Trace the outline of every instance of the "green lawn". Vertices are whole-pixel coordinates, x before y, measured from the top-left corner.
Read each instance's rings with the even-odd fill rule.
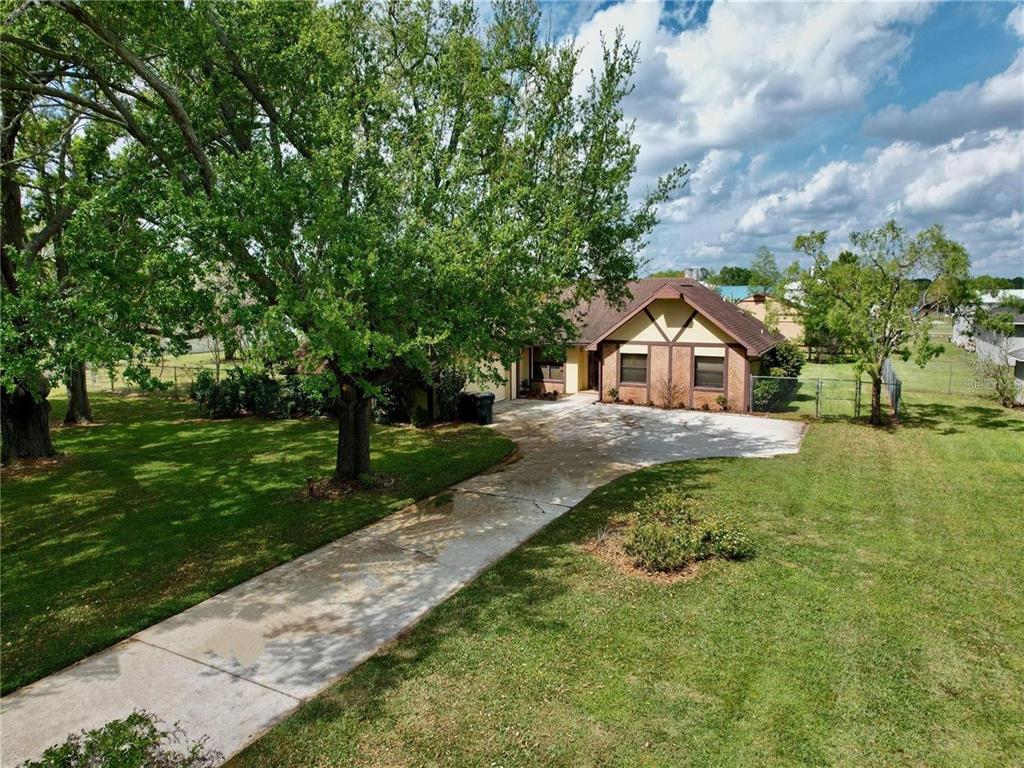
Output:
[[[67,457],[55,467],[5,475],[3,482],[2,548],[2,685],[5,692],[37,679],[252,576],[354,530],[479,471],[506,456],[513,444],[493,431],[472,427],[430,429],[375,428],[372,454],[375,470],[399,479],[383,491],[357,493],[336,501],[306,502],[300,493],[306,478],[330,475],[335,453],[336,423],[329,420],[265,421],[253,419],[210,421],[196,419],[194,406],[166,399],[93,395],[94,414],[103,425],[55,430],[55,444]],[[65,404],[55,402],[53,420],[62,418]]]
[[[1024,528],[1019,500],[1024,481],[1024,414],[1005,411],[987,400],[908,396],[908,415],[901,426],[886,430],[840,421],[813,424],[798,455],[768,459],[705,460],[648,468],[606,486],[433,612],[420,625],[289,718],[232,762],[234,768],[265,766],[994,766],[1022,765],[1024,743]],[[636,498],[677,482],[714,496],[746,522],[760,550],[752,561],[710,563],[692,580],[665,586],[636,579],[587,554],[579,547]]]

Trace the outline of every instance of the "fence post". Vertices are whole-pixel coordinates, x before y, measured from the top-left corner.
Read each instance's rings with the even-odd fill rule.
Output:
[[[855,396],[855,418],[860,418],[861,395],[862,389],[861,383],[861,379],[859,377],[856,381]]]
[[[180,399],[178,384],[177,366],[173,366],[174,391],[174,395],[175,399]]]
[[[820,418],[820,407],[822,384],[822,380],[820,377],[817,379],[816,390],[816,418]]]

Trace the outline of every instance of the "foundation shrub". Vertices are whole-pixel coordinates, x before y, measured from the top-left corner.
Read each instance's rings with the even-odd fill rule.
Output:
[[[267,418],[292,418],[322,415],[330,411],[330,399],[326,391],[318,391],[314,381],[306,381],[296,374],[289,374],[279,379],[264,371],[253,371],[236,367],[228,369],[219,381],[215,379],[213,372],[206,370],[199,371],[191,387],[190,396],[196,403],[201,415],[208,418],[232,418],[249,415]]]

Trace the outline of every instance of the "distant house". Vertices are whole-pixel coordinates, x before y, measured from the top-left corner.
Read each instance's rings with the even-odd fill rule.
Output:
[[[715,291],[725,299],[732,302],[737,302],[748,296],[752,293],[750,286],[744,285],[719,285],[714,287]]]
[[[1005,306],[1004,302],[1009,298],[1024,300],[1024,289],[1006,289],[982,296],[982,307],[988,311],[1011,313],[1014,331],[1009,335],[997,334],[976,324],[974,318],[969,315],[955,319],[951,339],[955,344],[969,350],[973,350],[980,358],[1008,365],[1013,366],[1018,391],[1017,402],[1024,403],[1024,314]]]
[[[970,350],[974,349],[976,332],[974,318],[971,314],[957,317],[954,321],[951,336],[951,341],[958,346]],[[981,295],[981,302],[982,308],[988,311],[1003,305],[1007,298],[1012,298],[1024,301],[1024,289],[1003,289]]]
[[[786,339],[803,344],[804,326],[796,307],[791,302],[778,299],[764,293],[752,293],[737,302],[737,306],[778,331]]]
[[[594,390],[605,403],[614,400],[665,407],[683,407],[747,411],[750,403],[750,376],[758,372],[761,357],[784,338],[768,330],[763,323],[699,282],[684,278],[649,278],[629,283],[630,299],[620,308],[599,297],[579,308],[576,340],[565,348],[554,350],[539,346],[524,349],[519,359],[504,371],[504,383],[491,388],[497,399],[514,398],[526,393],[559,395]]]

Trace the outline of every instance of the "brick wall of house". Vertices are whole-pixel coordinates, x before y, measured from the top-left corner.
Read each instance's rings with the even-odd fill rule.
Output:
[[[608,395],[609,390],[617,387],[618,371],[618,364],[617,345],[613,343],[600,344],[599,351],[602,364],[602,375],[601,386],[602,390],[600,396],[603,401],[611,401],[612,398]]]
[[[671,351],[672,355],[672,375],[673,389],[676,401],[672,407],[689,407],[693,376],[692,367],[692,348],[688,347],[674,346]]]
[[[657,407],[671,407],[671,389],[669,379],[669,350],[668,346],[652,345],[649,349],[649,360],[650,394],[651,400]]]
[[[692,398],[692,407],[696,409],[705,410],[722,410],[717,401],[718,396],[722,394],[721,392],[702,390],[694,390]]]
[[[733,411],[745,411],[747,406],[746,392],[747,388],[747,368],[745,355],[742,348],[730,346],[727,350],[726,364],[728,369],[726,386],[729,409]]]
[[[543,381],[539,381],[535,380],[531,383],[531,387],[534,394],[544,394],[557,393],[559,396],[565,394],[565,382]]]
[[[599,352],[602,363],[601,400],[610,402],[609,390],[617,388],[619,401],[641,405],[653,404],[658,407],[667,407],[722,410],[717,398],[724,394],[727,400],[729,410],[741,412],[747,408],[749,369],[744,349],[737,344],[725,348],[725,390],[696,390],[693,385],[694,375],[693,368],[694,346],[647,343],[649,385],[629,385],[619,383],[619,342],[601,343]]]

